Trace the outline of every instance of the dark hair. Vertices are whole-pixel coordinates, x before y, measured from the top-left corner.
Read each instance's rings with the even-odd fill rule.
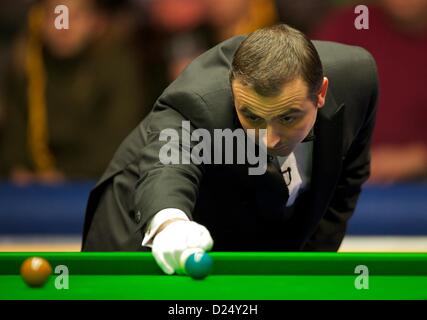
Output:
[[[310,100],[317,101],[316,97],[322,84],[323,74],[323,70],[320,58],[312,42],[301,32],[285,24],[279,24],[273,26],[260,29],[250,34],[240,45],[235,54],[232,64],[230,76],[230,81],[237,79],[245,85],[252,87],[258,94],[265,96],[277,96],[285,83],[289,82],[301,77],[308,86]]]

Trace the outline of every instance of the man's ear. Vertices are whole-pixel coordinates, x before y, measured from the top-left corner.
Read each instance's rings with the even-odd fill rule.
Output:
[[[326,96],[328,88],[328,84],[329,84],[328,78],[324,77],[323,80],[322,85],[319,92],[317,96],[317,108],[322,108],[324,105],[326,100]]]

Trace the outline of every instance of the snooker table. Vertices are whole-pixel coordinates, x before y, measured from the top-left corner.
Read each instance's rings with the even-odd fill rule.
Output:
[[[319,299],[323,300],[372,299],[379,300],[398,299],[427,299],[427,253],[311,253],[307,252],[287,253],[255,252],[214,252],[210,254],[214,261],[213,272],[203,280],[195,280],[185,276],[165,276],[155,262],[151,252],[131,253],[29,253],[15,252],[13,253],[0,253],[0,299],[33,299],[108,300],[116,299],[171,300],[306,300]],[[58,275],[53,273],[43,288],[29,288],[20,277],[20,265],[29,256],[39,256],[49,260],[54,271],[57,265],[66,265],[69,272],[69,289],[55,289],[55,279]],[[357,265],[366,265],[369,270],[369,289],[355,289],[355,281],[359,274],[354,273]]]

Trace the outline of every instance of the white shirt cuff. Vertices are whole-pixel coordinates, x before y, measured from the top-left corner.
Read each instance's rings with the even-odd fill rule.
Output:
[[[153,238],[157,231],[160,226],[167,221],[173,219],[180,219],[189,220],[188,216],[180,209],[172,208],[167,208],[160,211],[156,214],[154,216],[148,224],[142,243],[142,246],[151,247]]]

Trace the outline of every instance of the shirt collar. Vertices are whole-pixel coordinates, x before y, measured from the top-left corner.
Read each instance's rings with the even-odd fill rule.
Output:
[[[306,137],[301,143],[310,142],[310,141],[314,141],[316,137],[315,138],[314,129],[312,128],[309,133]]]

